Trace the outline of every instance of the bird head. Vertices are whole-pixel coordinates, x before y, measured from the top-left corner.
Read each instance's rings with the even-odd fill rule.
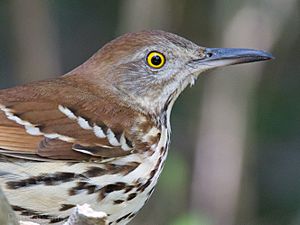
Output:
[[[93,81],[103,88],[108,88],[128,105],[136,108],[143,112],[150,113],[157,115],[171,107],[178,96],[189,84],[194,84],[194,82],[201,73],[209,69],[224,66],[272,59],[272,55],[266,52],[252,49],[214,48],[210,48],[202,47],[184,38],[174,34],[162,31],[146,31],[126,34],[108,43],[101,49],[89,60],[82,67],[87,74],[87,77],[93,76]]]

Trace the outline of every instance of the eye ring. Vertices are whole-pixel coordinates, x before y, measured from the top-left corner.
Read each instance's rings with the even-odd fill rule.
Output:
[[[153,51],[149,53],[147,57],[147,64],[151,67],[155,69],[159,69],[163,67],[165,63],[166,59],[165,61],[165,57],[162,53],[155,51]]]

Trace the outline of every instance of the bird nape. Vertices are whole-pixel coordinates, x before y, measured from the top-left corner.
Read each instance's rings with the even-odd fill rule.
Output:
[[[173,104],[185,87],[195,81],[201,72],[217,67],[272,59],[271,55],[263,51],[247,49],[209,48],[201,47],[188,40],[174,34],[162,31],[144,31],[142,32],[125,34],[107,44],[83,64],[61,77],[55,79],[40,81],[7,89],[0,90],[0,184],[14,210],[23,220],[46,223],[61,223],[67,219],[73,207],[87,203],[95,210],[106,212],[109,225],[125,225],[135,216],[151,195],[161,172],[167,155],[170,138],[170,115]]]

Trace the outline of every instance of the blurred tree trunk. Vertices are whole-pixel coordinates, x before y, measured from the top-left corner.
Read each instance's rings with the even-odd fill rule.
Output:
[[[120,13],[120,19],[117,31],[120,34],[128,32],[133,32],[152,29],[156,29],[168,31],[174,31],[179,29],[182,25],[184,17],[185,7],[187,0],[154,0],[150,1],[144,0],[128,0],[121,2]]]
[[[149,29],[169,29],[172,25],[172,14],[166,12],[173,6],[168,0],[154,0],[150,1],[146,0],[128,0],[121,2],[120,13],[120,20],[118,30],[119,33],[122,33],[138,31]]]
[[[15,70],[16,78],[21,84],[28,81],[45,79],[59,74],[60,70],[60,63],[58,51],[56,30],[50,15],[48,1],[30,0],[25,1],[21,0],[12,0],[10,2],[11,8],[12,24],[15,40],[14,58],[17,59],[15,63],[16,67]]]
[[[242,175],[247,173],[244,166],[250,162],[252,157],[245,157],[245,151],[249,138],[252,116],[254,110],[253,99],[264,63],[252,65],[244,65],[231,69],[224,69],[214,72],[205,85],[203,98],[201,106],[201,118],[198,133],[199,135],[195,160],[195,169],[193,177],[192,196],[192,208],[203,211],[216,225],[230,225],[234,224],[238,216],[237,212],[242,213],[239,207],[247,211],[247,216],[251,215],[251,205],[255,201],[254,182],[249,175],[248,180],[243,180],[245,190],[241,196]],[[282,3],[265,0],[266,5],[262,4],[243,5],[236,9],[232,7],[226,7],[225,2],[217,2],[214,15],[216,19],[215,28],[215,37],[221,37],[221,45],[228,47],[244,47],[270,50],[280,33],[278,30],[286,17],[287,10],[291,5],[282,8]],[[270,20],[274,9],[282,12],[276,21]],[[239,198],[244,199],[243,204],[238,205]],[[239,6],[238,2],[235,7]],[[236,75],[229,75],[231,73]]]

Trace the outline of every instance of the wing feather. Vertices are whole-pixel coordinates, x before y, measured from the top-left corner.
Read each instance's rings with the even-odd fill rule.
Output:
[[[0,148],[7,150],[12,152],[11,156],[16,157],[25,153],[33,154],[51,159],[69,159],[86,160],[96,157],[102,158],[117,157],[121,157],[130,153],[132,146],[129,146],[125,143],[134,143],[133,137],[130,133],[129,127],[132,125],[132,117],[128,108],[120,107],[117,111],[118,105],[111,101],[106,101],[102,98],[97,99],[94,95],[88,92],[82,93],[82,89],[78,89],[78,93],[62,95],[62,97],[58,98],[53,87],[57,86],[57,91],[62,91],[60,84],[56,83],[50,85],[43,82],[37,85],[22,86],[10,89],[0,91]],[[21,94],[23,92],[27,93],[25,97]],[[77,96],[84,96],[80,98]]]

